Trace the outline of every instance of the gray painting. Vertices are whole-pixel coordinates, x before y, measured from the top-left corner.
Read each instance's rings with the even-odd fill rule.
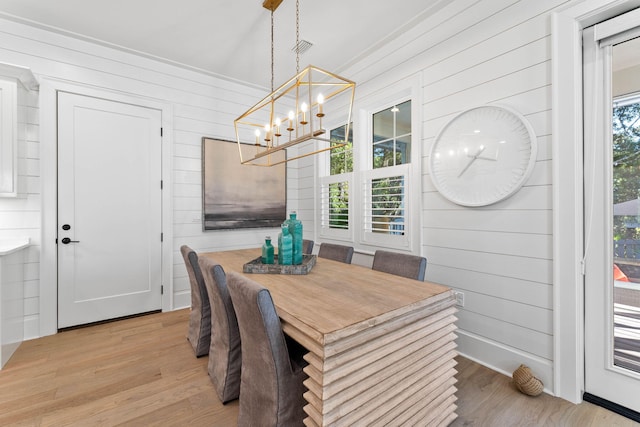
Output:
[[[203,230],[279,227],[286,218],[286,163],[269,167],[241,165],[237,143],[204,137],[202,141],[202,178],[203,200]],[[242,144],[242,150],[255,150],[254,145]],[[275,154],[283,159],[286,154],[284,150]]]

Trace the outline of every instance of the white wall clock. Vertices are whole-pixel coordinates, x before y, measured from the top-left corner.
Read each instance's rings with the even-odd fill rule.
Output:
[[[438,134],[431,149],[430,160],[430,173],[435,187],[444,197],[457,204],[465,206],[483,206],[492,204],[507,198],[519,190],[530,175],[535,164],[537,153],[537,141],[531,126],[523,116],[510,108],[499,106],[481,106],[464,111],[452,119]]]

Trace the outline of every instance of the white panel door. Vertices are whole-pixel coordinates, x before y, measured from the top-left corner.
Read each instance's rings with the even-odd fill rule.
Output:
[[[58,98],[58,326],[62,328],[161,309],[161,111],[149,108],[75,94],[60,92]]]

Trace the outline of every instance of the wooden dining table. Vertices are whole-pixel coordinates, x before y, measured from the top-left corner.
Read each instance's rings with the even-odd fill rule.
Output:
[[[307,417],[304,421],[306,426],[332,426],[447,425],[456,418],[455,358],[456,354],[455,333],[456,310],[454,292],[445,286],[401,277],[357,265],[317,258],[314,267],[305,275],[244,273],[251,279],[269,289],[285,333],[310,350],[304,358],[310,364],[304,369],[309,378],[304,382],[308,390],[304,395],[308,403],[304,408]],[[214,259],[227,271],[243,272],[243,265],[260,256],[260,249],[244,249],[199,254]]]

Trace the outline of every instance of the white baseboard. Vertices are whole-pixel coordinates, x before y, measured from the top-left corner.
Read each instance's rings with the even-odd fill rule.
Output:
[[[191,297],[189,291],[182,291],[174,293],[173,306],[172,310],[176,310],[185,308],[189,308],[191,305]]]
[[[40,319],[38,315],[31,315],[29,316],[25,316],[24,321],[24,341],[29,340],[41,337],[40,330]]]
[[[458,346],[458,353],[462,356],[507,376],[511,377],[513,372],[522,364],[528,366],[536,377],[542,381],[544,385],[544,392],[554,395],[553,378],[553,362],[549,360],[540,358],[492,341],[480,336],[461,330],[455,331],[458,336],[456,342]]]

